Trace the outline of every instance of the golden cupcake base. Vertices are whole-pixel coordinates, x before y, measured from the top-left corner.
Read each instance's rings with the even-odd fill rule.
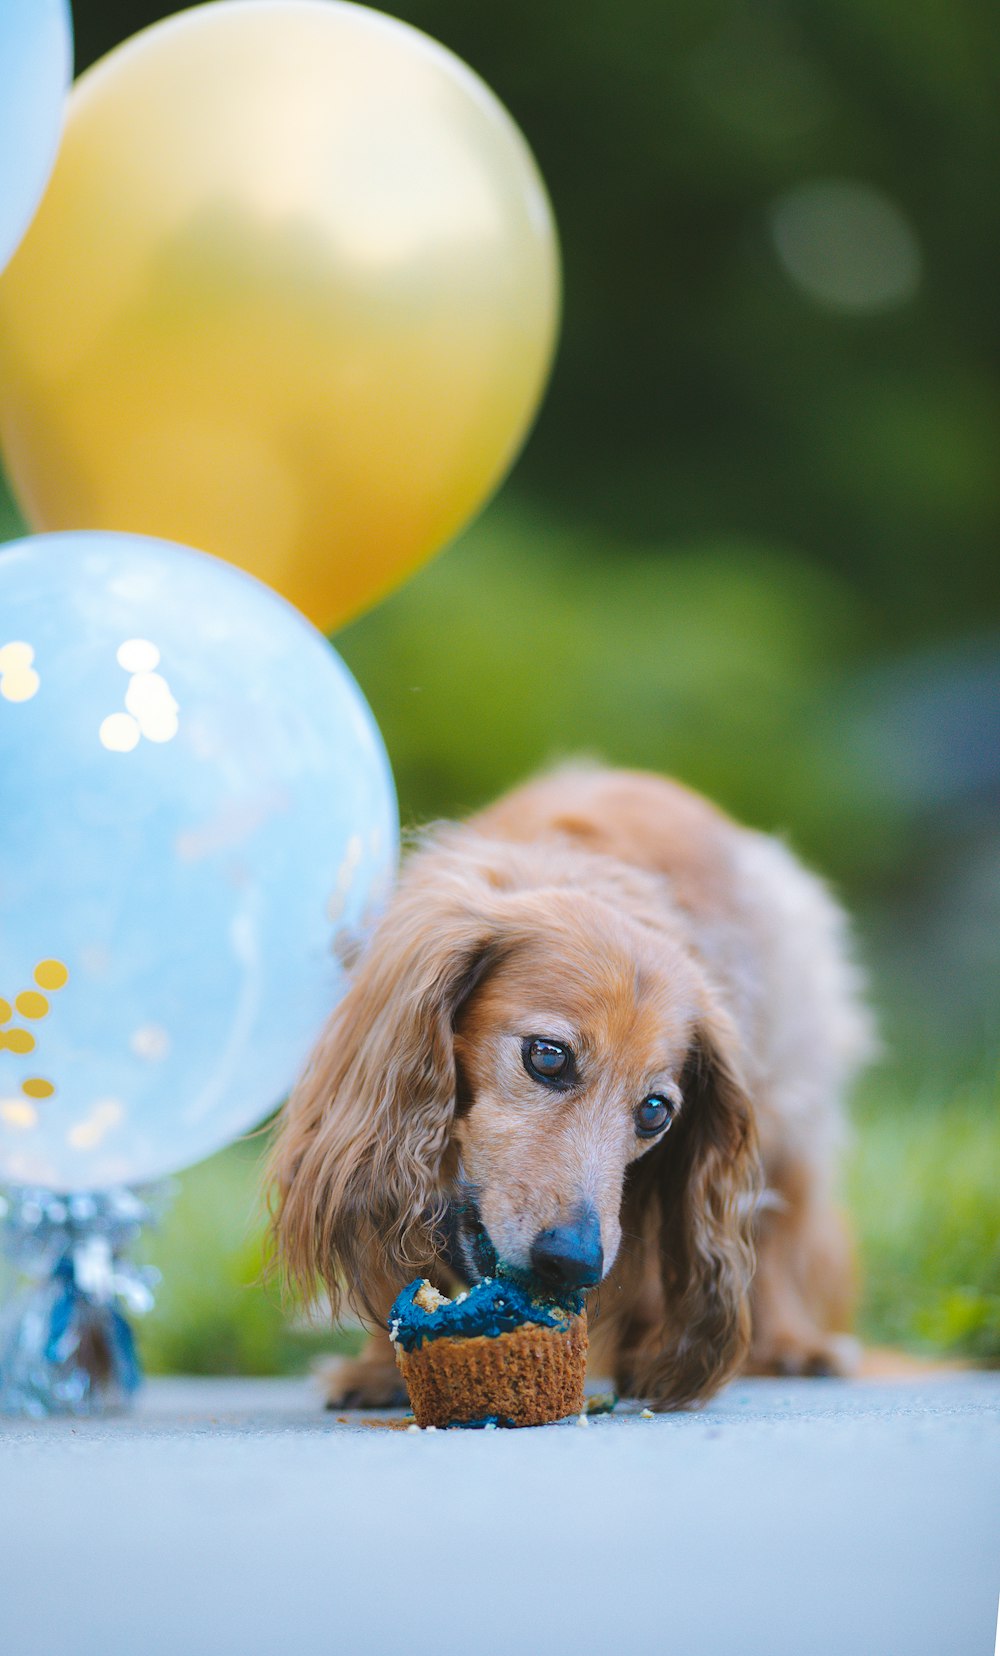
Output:
[[[528,1324],[496,1335],[432,1339],[409,1352],[396,1345],[396,1359],[406,1385],[416,1421],[420,1427],[492,1424],[513,1427],[541,1425],[583,1411],[588,1336],[585,1313],[572,1317],[564,1329]]]

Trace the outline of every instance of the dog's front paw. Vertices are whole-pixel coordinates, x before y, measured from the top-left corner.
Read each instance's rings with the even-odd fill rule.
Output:
[[[863,1349],[854,1337],[843,1333],[817,1334],[809,1338],[775,1338],[759,1348],[752,1350],[746,1371],[750,1374],[789,1377],[850,1377],[857,1374]]]
[[[389,1408],[407,1404],[405,1388],[396,1364],[362,1359],[335,1358],[322,1365],[318,1372],[327,1409]]]

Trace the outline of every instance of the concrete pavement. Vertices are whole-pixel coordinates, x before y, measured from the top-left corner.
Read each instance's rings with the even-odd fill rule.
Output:
[[[643,1419],[633,1412],[523,1432],[403,1432],[323,1414],[307,1382],[164,1380],[150,1383],[134,1416],[111,1422],[0,1423],[0,1653],[4,1656],[484,1656],[921,1656],[991,1656],[1000,1586],[1000,1375],[947,1375],[899,1382],[740,1381],[701,1413]]]

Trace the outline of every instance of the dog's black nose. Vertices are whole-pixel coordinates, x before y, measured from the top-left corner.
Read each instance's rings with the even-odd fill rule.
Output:
[[[603,1251],[598,1216],[590,1206],[580,1209],[573,1223],[544,1230],[537,1235],[530,1250],[531,1266],[538,1278],[550,1287],[584,1288],[598,1284],[603,1274]]]

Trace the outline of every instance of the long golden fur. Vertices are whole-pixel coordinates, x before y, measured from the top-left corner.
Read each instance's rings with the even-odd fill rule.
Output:
[[[779,842],[741,827],[698,795],[667,779],[593,767],[557,771],[525,785],[467,823],[436,828],[409,857],[394,896],[284,1113],[272,1159],[277,1247],[289,1273],[308,1291],[323,1285],[336,1315],[344,1296],[377,1327],[362,1357],[331,1372],[330,1401],[375,1405],[389,1401],[399,1385],[383,1326],[395,1291],[418,1272],[446,1285],[481,1273],[498,1257],[513,1268],[530,1269],[533,1243],[585,1207],[599,1219],[604,1278],[589,1300],[595,1366],[625,1392],[676,1407],[706,1398],[737,1370],[840,1373],[849,1361],[853,1265],[832,1193],[843,1093],[868,1046],[869,1028],[845,945],[843,916],[825,889]],[[560,1042],[575,1060],[573,1085],[541,1085],[524,1060],[525,1041]],[[680,1102],[675,1121],[656,1138],[638,1137],[636,1107],[649,1097]]]

